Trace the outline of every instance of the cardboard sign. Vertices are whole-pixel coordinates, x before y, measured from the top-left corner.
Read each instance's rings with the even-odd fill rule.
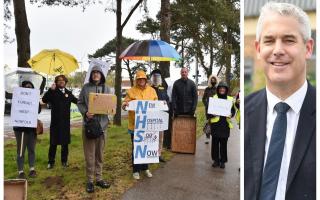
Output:
[[[147,112],[144,114],[136,114],[135,117],[135,129],[142,129],[146,131],[163,131],[168,129],[169,121],[169,114],[165,112],[161,111],[157,111],[159,112]]]
[[[10,179],[8,180],[4,180],[4,199],[7,200],[27,200],[27,180],[21,179]]]
[[[184,117],[185,116],[179,116],[174,119],[172,127],[172,150],[173,152],[186,153],[190,153],[194,154],[196,150],[196,119],[197,118],[188,116]]]
[[[90,113],[97,114],[115,114],[116,112],[116,96],[111,94],[92,93],[89,93],[89,103],[88,110]]]
[[[134,164],[153,163],[159,163],[159,132],[154,131],[150,132],[142,130],[135,130],[134,133]]]
[[[40,93],[39,89],[32,89],[28,88],[16,87],[13,91],[12,105],[11,110],[11,122],[12,126],[23,127],[30,127],[34,128],[37,127],[38,110],[39,108]]]
[[[210,97],[209,100],[208,113],[211,114],[221,116],[229,117],[231,114],[231,110],[233,102],[229,100],[217,98],[214,98]]]

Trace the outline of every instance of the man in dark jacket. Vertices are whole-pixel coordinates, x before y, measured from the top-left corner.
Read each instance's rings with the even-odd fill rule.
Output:
[[[48,156],[48,169],[54,168],[57,145],[61,145],[61,161],[63,167],[67,167],[68,155],[68,144],[70,144],[70,111],[71,103],[77,103],[77,99],[72,93],[72,92],[65,88],[68,81],[64,75],[59,75],[55,77],[55,83],[51,87],[44,95],[42,99],[43,103],[51,103],[51,113],[50,136],[50,144]]]
[[[180,74],[181,74],[181,78],[175,81],[172,92],[172,104],[174,115],[174,116],[183,115],[187,115],[194,116],[195,111],[196,109],[198,98],[196,85],[195,84],[192,80],[188,79],[188,69],[186,68],[182,68]]]
[[[167,105],[169,105],[169,96],[168,96],[166,88],[163,86],[162,81],[161,71],[158,69],[156,69],[152,71],[150,75],[151,75],[151,84],[152,88],[154,88],[157,94],[158,98],[158,100],[165,101],[167,102]],[[165,161],[161,155],[162,148],[163,148],[164,133],[162,130],[159,134],[159,150],[160,154],[159,161],[161,162],[165,162]],[[165,134],[167,134],[166,132]]]

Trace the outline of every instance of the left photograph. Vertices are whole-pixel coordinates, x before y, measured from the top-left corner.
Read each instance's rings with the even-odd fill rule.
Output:
[[[46,1],[5,0],[3,4],[4,12],[3,63],[5,95],[3,130],[4,144],[4,196],[5,200],[88,199],[191,200],[195,199],[204,200],[217,199],[240,200],[240,103],[240,0],[209,1],[173,0],[149,1],[145,0],[127,1],[62,1],[58,0]]]

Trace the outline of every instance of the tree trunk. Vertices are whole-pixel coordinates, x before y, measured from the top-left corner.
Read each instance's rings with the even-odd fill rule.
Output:
[[[171,20],[170,1],[171,0],[161,0],[160,21],[161,19],[160,28],[160,39],[170,44],[170,34]],[[170,63],[169,61],[167,62],[160,62],[160,66],[159,67],[162,73],[163,78],[171,77],[170,76]]]
[[[25,6],[25,0],[13,0],[14,9],[15,23],[15,31],[17,43],[18,66],[19,67],[30,67],[28,63],[27,62],[30,58],[30,30],[28,24],[27,16]]]
[[[116,25],[117,30],[116,37],[116,60],[115,87],[115,93],[117,97],[117,102],[116,113],[114,117],[114,124],[117,125],[121,126],[121,103],[122,105],[121,99],[122,95],[121,91],[122,75],[121,77],[122,70],[121,65],[121,61],[119,58],[120,54],[121,54],[122,34],[121,18],[122,12],[121,14],[122,6],[122,0],[117,0],[117,5],[116,16],[117,20]]]

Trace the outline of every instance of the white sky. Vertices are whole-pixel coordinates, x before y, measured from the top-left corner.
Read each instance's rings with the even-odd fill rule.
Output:
[[[71,8],[62,6],[56,7],[51,7],[45,6],[40,8],[35,5],[31,5],[28,0],[26,0],[26,6],[28,21],[31,32],[30,36],[31,52],[31,57],[43,49],[57,48],[67,52],[75,56],[80,63],[81,61],[82,70],[87,70],[88,66],[87,54],[93,54],[97,49],[102,47],[107,42],[115,37],[116,33],[116,17],[115,13],[104,11],[105,6],[101,5],[95,5],[89,6],[83,13],[81,7],[75,7]],[[144,11],[138,8],[132,16],[123,31],[123,36],[130,37],[136,39],[150,39],[148,35],[143,35],[136,30],[136,24],[142,20]],[[13,43],[4,45],[4,60],[3,64],[7,64],[13,69],[17,64],[16,42]],[[154,18],[160,9],[160,1],[148,1],[149,15]],[[122,22],[127,15],[133,5],[132,1],[124,1],[123,6]],[[180,77],[179,70],[171,64],[171,76],[174,80]],[[14,30],[14,19],[11,20],[11,29],[9,33],[11,37],[15,37]],[[195,74],[194,66],[192,66],[189,76],[190,79]],[[201,80],[204,76],[202,73]],[[201,68],[200,73],[203,72]]]

